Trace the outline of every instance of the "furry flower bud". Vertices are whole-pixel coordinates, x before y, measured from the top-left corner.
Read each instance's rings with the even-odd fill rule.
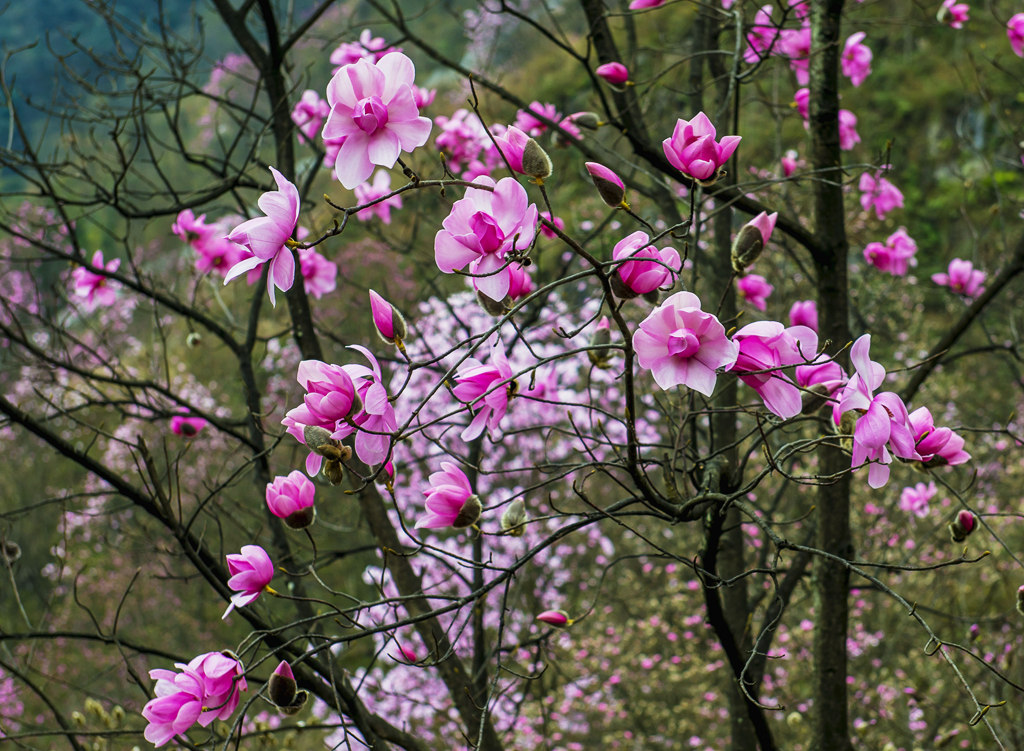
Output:
[[[767,212],[762,212],[741,229],[734,240],[731,251],[731,261],[733,269],[737,274],[741,274],[757,260],[771,236],[777,217],[777,213],[767,214]]]
[[[964,541],[974,530],[976,526],[976,518],[970,511],[963,509],[958,512],[955,519],[949,523],[948,528],[953,541],[959,543]]]
[[[277,707],[288,707],[293,703],[297,692],[297,683],[290,665],[282,660],[269,679],[267,686],[268,697]]]
[[[512,536],[519,537],[525,535],[527,516],[525,509],[525,505],[522,499],[516,499],[505,509],[500,519],[500,526],[503,533]]]

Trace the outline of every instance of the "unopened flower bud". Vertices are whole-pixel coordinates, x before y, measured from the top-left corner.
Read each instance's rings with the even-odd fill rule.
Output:
[[[629,207],[625,202],[625,187],[623,182],[615,172],[601,164],[594,162],[586,162],[584,166],[590,175],[602,201],[611,208]]]
[[[542,180],[548,177],[552,174],[552,164],[550,158],[540,145],[533,138],[529,138],[524,147],[522,159],[522,173],[538,180]]]
[[[970,511],[966,510],[960,510],[954,520],[949,523],[948,527],[952,540],[958,543],[962,542],[972,533],[976,526],[976,519]]]
[[[604,124],[597,113],[584,111],[572,114],[568,118],[576,125],[587,130],[596,131],[600,126]]]
[[[200,333],[194,331],[189,333],[186,337],[186,346],[191,349],[198,347],[202,341],[202,337]]]
[[[627,67],[623,64],[619,62],[611,62],[598,66],[595,70],[595,74],[603,79],[614,87],[619,88],[629,80],[629,73]]]
[[[267,686],[268,697],[278,707],[288,707],[292,705],[296,697],[298,687],[292,669],[286,661],[281,661],[269,679]]]
[[[418,658],[416,654],[413,650],[406,646],[398,644],[397,649],[397,656],[394,656],[394,659],[399,662],[404,662],[409,664],[413,664],[417,662]]]
[[[564,628],[570,626],[574,622],[564,610],[549,610],[541,613],[536,616],[536,620],[551,626],[558,628]]]
[[[282,706],[278,708],[281,713],[289,716],[297,714],[302,709],[306,703],[309,695],[307,691],[303,689],[301,689],[296,692],[295,698],[290,706]]]
[[[505,509],[500,519],[500,526],[503,533],[509,535],[518,537],[525,535],[527,516],[525,509],[525,505],[522,499],[516,499]]]
[[[450,526],[457,529],[463,529],[471,526],[478,521],[482,513],[482,505],[479,499],[476,495],[470,495],[464,502],[462,507]]]
[[[743,274],[745,270],[757,260],[770,238],[774,228],[777,217],[777,213],[768,214],[762,211],[758,216],[743,226],[734,239],[731,251],[731,262],[733,270],[738,274]]]
[[[369,293],[373,323],[379,336],[384,342],[401,347],[401,343],[407,336],[408,332],[406,323],[403,317],[393,306],[371,288]]]
[[[20,547],[15,541],[5,540],[0,545],[0,553],[7,565],[11,565],[20,559],[22,552]]]
[[[611,338],[610,323],[607,317],[603,316],[599,322],[590,342],[590,347],[601,347],[610,344]],[[610,367],[614,351],[609,349],[588,349],[587,354],[588,358],[593,365],[598,368],[605,369]]]
[[[322,472],[332,486],[340,485],[344,479],[344,467],[340,461],[326,460],[323,465]]]
[[[494,300],[477,289],[477,299],[482,308],[490,315],[497,317],[503,316],[510,310],[510,306],[504,301],[501,302]],[[511,301],[510,298],[506,297],[505,299],[510,305]]]
[[[331,433],[322,427],[306,425],[303,429],[304,442],[310,450],[331,461],[340,462],[348,461],[352,455],[352,450],[335,439],[331,439]]]

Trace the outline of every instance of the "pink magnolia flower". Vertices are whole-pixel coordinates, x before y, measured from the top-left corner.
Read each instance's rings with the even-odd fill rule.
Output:
[[[641,323],[632,340],[639,366],[650,370],[659,387],[666,390],[677,385],[684,385],[710,397],[715,388],[717,368],[731,368],[738,356],[738,345],[726,337],[724,327],[714,315],[701,310],[699,297],[690,292],[682,291],[670,296]]]
[[[270,264],[267,285],[270,300],[276,307],[275,288],[288,291],[294,282],[295,270],[295,258],[287,244],[296,227],[300,209],[298,192],[295,186],[273,167],[269,168],[278,186],[278,190],[263,193],[257,203],[266,216],[248,220],[239,225],[229,234],[227,239],[248,249],[252,255],[236,263],[228,272],[224,281],[225,285],[239,275],[266,263]]]
[[[802,411],[802,393],[782,368],[810,363],[817,357],[818,337],[814,331],[804,326],[783,327],[781,323],[773,321],[761,321],[746,325],[734,334],[733,341],[738,344],[738,354],[736,362],[730,370],[739,375],[740,380],[755,390],[770,411],[783,419],[788,419],[797,416]]]
[[[754,274],[750,274],[736,280],[737,289],[742,298],[754,307],[762,312],[766,310],[766,301],[775,288],[762,276]]]
[[[114,304],[116,297],[116,292],[108,283],[108,279],[106,275],[93,272],[82,265],[72,270],[73,290],[76,297],[84,298],[83,306],[87,311],[91,311],[100,306],[106,307]],[[91,266],[111,273],[117,271],[122,259],[113,259],[105,264],[102,251],[96,250],[91,260]]]
[[[229,572],[231,576],[227,583],[228,587],[237,592],[232,597],[229,605],[221,619],[226,619],[233,609],[247,605],[256,600],[265,589],[269,589],[269,585],[274,573],[273,564],[269,556],[263,548],[257,545],[246,545],[241,548],[240,554],[231,554],[226,556]]]
[[[955,0],[944,0],[937,14],[937,20],[941,23],[945,23],[954,29],[961,29],[965,23],[969,20],[969,14],[970,8],[968,4],[959,2]]]
[[[247,690],[243,666],[238,660],[228,654],[212,652],[197,656],[187,664],[176,663],[179,673],[164,669],[154,669],[149,672],[150,677],[157,681],[154,691],[156,697],[148,702],[141,712],[148,724],[144,732],[145,739],[157,747],[165,745],[176,735],[183,735],[197,720],[204,728],[216,719],[227,720],[238,706],[241,692]]]
[[[866,36],[866,32],[858,32],[851,35],[846,41],[841,61],[842,73],[849,78],[855,87],[859,87],[870,73],[871,69],[872,51],[861,42]]]
[[[584,165],[586,170],[591,177],[603,202],[610,207],[617,208],[625,206],[625,187],[623,181],[615,172],[603,165],[595,162],[586,162]]]
[[[292,111],[291,116],[293,122],[309,144],[313,142],[330,110],[328,103],[320,97],[316,91],[306,89],[300,99],[295,105]]]
[[[348,421],[339,422],[331,438],[340,440],[355,432],[354,448],[358,458],[370,467],[387,463],[390,456],[392,437],[398,428],[396,414],[387,392],[379,363],[371,352],[360,345],[350,345],[349,349],[356,350],[366,358],[370,365],[349,364],[342,367],[351,377],[362,405],[361,409]]]
[[[297,373],[297,380],[306,392],[303,404],[288,411],[282,423],[290,434],[304,444],[304,426],[315,426],[333,432],[361,407],[352,376],[341,366],[328,364],[317,360],[307,360],[300,362]],[[319,472],[322,464],[322,456],[312,451],[306,461],[306,470],[312,477]]]
[[[315,486],[300,470],[294,470],[286,476],[277,476],[266,488],[266,500],[268,508],[273,515],[283,519],[288,526],[294,529],[302,529],[308,527],[314,519]]]
[[[416,522],[415,528],[441,528],[445,527],[464,528],[472,525],[478,520],[481,512],[480,500],[474,495],[468,479],[458,466],[449,462],[441,462],[442,471],[431,474],[429,478],[430,487],[424,492],[426,496],[426,515]]]
[[[811,27],[805,23],[800,29],[788,29],[780,31],[777,45],[779,54],[789,59],[789,64],[796,77],[799,86],[806,86],[809,81],[809,60],[811,45]]]
[[[436,89],[428,89],[414,85],[413,87],[414,101],[418,109],[422,109],[432,104],[436,96]]]
[[[324,139],[344,138],[335,161],[335,173],[345,188],[351,189],[369,179],[375,165],[392,168],[402,151],[411,151],[427,142],[431,128],[431,119],[419,115],[412,88],[415,71],[412,61],[401,52],[391,52],[373,64],[364,59],[343,67],[333,77],[327,87],[327,97],[331,110],[323,129]]]
[[[926,407],[922,407],[909,414],[909,423],[915,443],[915,449],[926,466],[957,465],[967,462],[971,457],[963,448],[965,443],[963,438],[948,427],[935,427],[932,415]]]
[[[838,114],[840,146],[841,150],[847,151],[853,149],[861,140],[859,135],[856,130],[857,118],[851,111],[844,109],[840,109]]]
[[[716,129],[704,113],[700,112],[690,121],[679,119],[674,129],[672,137],[663,141],[663,149],[666,157],[671,164],[682,172],[698,180],[708,181],[714,177],[722,166],[729,160],[741,141],[741,136],[726,136],[716,142]]]
[[[538,137],[548,130],[548,125],[539,119],[534,113],[538,114],[553,122],[558,122],[562,119],[554,104],[533,101],[529,106],[529,110],[518,110],[514,126],[534,138]]]
[[[677,251],[669,246],[658,250],[651,244],[647,234],[642,231],[637,231],[620,240],[614,247],[612,255],[614,261],[625,261],[616,267],[617,274],[613,279],[613,289],[617,296],[626,299],[651,292],[663,287],[671,287],[675,282],[676,276],[681,269],[681,260]]]
[[[462,440],[469,442],[480,436],[486,428],[492,431],[498,431],[502,419],[506,413],[510,395],[514,393],[516,386],[513,376],[512,370],[501,342],[497,341],[491,346],[490,361],[487,365],[474,358],[467,359],[459,369],[455,377],[456,384],[452,394],[475,410],[474,418],[461,434]]]
[[[178,215],[171,227],[172,232],[184,242],[190,245],[213,234],[216,230],[210,225],[205,224],[206,215],[202,214],[197,218],[191,209],[184,209]]]
[[[629,72],[625,65],[619,62],[610,62],[598,66],[595,70],[595,74],[614,86],[620,86],[628,81],[629,77]]]
[[[1024,13],[1017,13],[1008,20],[1007,25],[1007,33],[1013,52],[1019,57],[1024,57]]]
[[[405,339],[407,332],[406,322],[400,313],[387,301],[371,288],[369,294],[372,320],[379,335],[385,342],[393,345]]]
[[[565,228],[565,223],[562,218],[553,216],[550,213],[546,215],[542,215],[542,219],[546,219],[557,230],[564,232]],[[554,230],[543,221],[539,223],[539,230],[541,235],[549,239],[556,239],[558,236]]]
[[[329,59],[332,65],[336,66],[331,75],[337,74],[342,67],[355,63],[362,59],[367,59],[371,62],[378,62],[383,56],[397,49],[389,46],[382,37],[373,37],[370,29],[364,29],[361,33],[358,42],[348,42],[340,44],[331,54]]]
[[[816,304],[814,300],[807,300],[794,302],[789,312],[789,318],[791,326],[805,326],[817,332],[819,328],[818,323],[818,312],[816,308]]]
[[[744,61],[750,64],[755,64],[769,56],[776,51],[776,45],[779,34],[777,27],[772,23],[771,18],[773,9],[771,5],[764,5],[756,12],[751,30],[746,37],[748,45],[744,52]]]
[[[469,272],[476,275],[475,286],[493,300],[501,301],[508,293],[511,277],[505,257],[509,251],[529,249],[535,235],[538,213],[536,204],[529,204],[525,190],[514,178],[504,178],[496,184],[489,177],[479,177],[475,183],[493,188],[493,192],[480,188],[467,188],[465,197],[455,202],[449,215],[442,223],[444,228],[435,235],[435,256],[438,267],[443,273],[452,273],[469,265]]]
[[[901,227],[888,237],[885,244],[874,242],[868,244],[863,253],[865,260],[880,270],[896,276],[906,275],[909,266],[917,266],[915,255],[917,250],[916,242],[909,236],[905,228]]]
[[[881,220],[891,211],[904,205],[902,193],[889,181],[884,177],[876,177],[866,172],[861,175],[858,186],[862,194],[859,201],[866,212],[874,208],[877,218]]]
[[[797,90],[794,94],[794,105],[801,117],[805,122],[805,128],[809,115],[809,105],[810,95],[809,88],[804,87]]]
[[[335,290],[338,271],[337,264],[321,255],[315,248],[299,248],[298,252],[300,264],[300,272],[303,278],[304,290],[318,300],[324,295]]]
[[[735,236],[731,249],[731,264],[736,274],[741,274],[756,261],[771,238],[777,218],[777,211],[770,214],[763,211],[745,224]]]
[[[506,127],[503,132],[494,135],[494,140],[500,151],[506,158],[511,169],[520,174],[526,174],[524,167],[524,154],[528,146],[532,142],[534,147],[539,150],[540,146],[526,133],[514,125]]]
[[[939,285],[948,287],[954,292],[970,300],[981,294],[985,290],[982,286],[987,276],[985,272],[974,269],[972,262],[956,258],[950,262],[947,272],[932,275],[932,281]]]
[[[571,625],[571,620],[566,612],[562,610],[548,610],[536,615],[535,620],[557,628],[562,628]]]
[[[780,160],[783,176],[789,178],[798,169],[805,165],[805,161],[798,158],[798,152],[794,150],[787,150]]]
[[[170,423],[170,428],[173,433],[187,438],[191,438],[197,435],[208,423],[205,419],[198,417],[191,417],[186,414],[172,416]]]
[[[634,10],[654,8],[661,6],[666,0],[631,0],[629,7],[630,10]]]
[[[903,488],[900,496],[899,505],[900,509],[919,518],[927,517],[929,511],[928,501],[938,493],[935,483],[931,482],[927,485],[923,482]]]
[[[360,204],[368,204],[377,200],[377,202],[357,212],[355,216],[361,221],[368,221],[375,215],[385,224],[391,224],[391,208],[399,209],[403,207],[402,196],[398,194],[385,198],[391,191],[391,176],[387,171],[379,170],[374,174],[372,183],[363,183],[356,186],[354,190],[356,201]]]

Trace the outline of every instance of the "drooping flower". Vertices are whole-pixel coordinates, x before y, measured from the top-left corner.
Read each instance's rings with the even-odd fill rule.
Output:
[[[626,299],[652,292],[663,287],[671,287],[675,282],[676,276],[681,269],[681,261],[678,253],[674,248],[666,247],[659,250],[652,245],[647,234],[642,231],[636,231],[621,240],[614,246],[612,255],[614,261],[625,261],[616,268],[616,274],[612,279],[612,289],[618,297]]]
[[[816,332],[819,330],[818,319],[818,315],[815,300],[807,300],[794,302],[789,312],[789,318],[791,326],[805,326]]]
[[[266,216],[248,220],[239,225],[229,234],[227,239],[248,249],[252,255],[236,263],[228,272],[224,281],[225,285],[239,275],[266,263],[270,264],[267,285],[270,300],[276,307],[275,288],[288,291],[294,282],[295,270],[295,259],[287,243],[295,229],[298,221],[300,206],[298,192],[295,186],[273,167],[269,167],[279,189],[263,193],[257,203]]]
[[[750,274],[736,280],[737,289],[741,297],[755,308],[761,311],[765,311],[767,306],[766,301],[773,291],[775,287],[768,283],[764,277],[756,274]]]
[[[715,387],[717,368],[730,368],[737,360],[738,346],[726,337],[724,327],[714,315],[701,310],[699,297],[690,292],[682,291],[670,296],[641,323],[632,340],[640,367],[651,370],[658,387],[666,390],[678,385],[684,385],[710,397]]]
[[[615,172],[601,164],[593,162],[586,162],[584,166],[594,183],[599,195],[605,204],[612,208],[629,207],[625,202],[625,187],[623,182]]]
[[[936,17],[939,22],[947,24],[954,29],[961,29],[965,23],[969,20],[969,15],[970,7],[967,3],[957,2],[957,0],[943,0]]]
[[[885,244],[874,242],[868,244],[863,253],[865,260],[880,270],[896,276],[904,276],[908,271],[909,266],[916,266],[917,262],[915,256],[917,249],[917,244],[907,233],[905,228],[901,227],[888,237]]]
[[[671,164],[682,172],[697,180],[706,181],[712,180],[718,172],[729,160],[741,141],[741,136],[723,136],[720,142],[716,140],[716,129],[707,116],[701,111],[690,121],[678,119],[672,137],[664,140],[662,145],[666,157]]]
[[[195,436],[207,425],[207,421],[203,418],[183,414],[171,416],[170,428],[173,433],[187,438],[191,438]]]
[[[286,476],[277,476],[266,488],[266,500],[268,508],[273,515],[283,519],[291,529],[303,529],[309,526],[315,518],[314,504],[315,500],[315,486],[300,470],[294,470]]]
[[[903,195],[889,180],[881,176],[876,177],[866,172],[861,175],[858,186],[861,193],[860,202],[863,209],[867,212],[873,208],[879,220],[883,220],[886,214],[897,208],[902,208],[904,204]]]
[[[855,87],[859,87],[871,72],[872,51],[862,43],[866,36],[866,32],[857,32],[849,36],[845,44],[841,62],[843,74],[849,78]]]
[[[595,70],[595,74],[614,86],[620,86],[628,81],[629,77],[629,72],[625,65],[619,62],[610,62],[598,66]]]
[[[985,272],[975,269],[970,261],[955,258],[949,263],[948,272],[932,274],[932,281],[941,286],[949,287],[954,292],[970,300],[981,294],[985,290],[982,286],[987,276]]]
[[[226,556],[229,572],[231,576],[227,583],[228,587],[237,592],[232,597],[229,605],[221,619],[226,619],[234,608],[245,606],[256,600],[269,585],[274,573],[273,564],[269,556],[263,548],[257,545],[246,545],[241,548],[240,554],[230,554]]]
[[[482,507],[465,474],[458,466],[450,462],[441,462],[442,471],[431,474],[429,478],[430,487],[424,492],[426,496],[426,514],[417,521],[415,527],[428,529],[450,527],[460,529],[468,527],[476,523],[480,516]]]
[[[369,294],[372,320],[379,335],[384,342],[395,345],[404,340],[408,332],[406,322],[400,313],[387,301],[371,288]]]
[[[469,442],[480,436],[486,428],[492,431],[497,431],[506,412],[510,395],[514,394],[516,386],[511,367],[507,359],[505,351],[499,340],[492,344],[489,363],[485,364],[474,358],[467,359],[459,369],[455,377],[456,385],[453,389],[453,393],[457,398],[466,403],[475,411],[474,418],[461,434],[462,440]]]
[[[908,514],[912,513],[919,518],[925,518],[929,512],[928,501],[938,493],[934,482],[925,483],[921,482],[913,486],[904,487],[900,494],[899,507]]]
[[[797,416],[802,410],[802,393],[782,369],[787,367],[808,364],[817,357],[818,337],[814,331],[804,326],[783,327],[781,323],[773,321],[761,321],[746,325],[734,334],[733,339],[738,345],[738,357],[730,371],[738,374],[741,381],[755,390],[770,411],[783,419],[788,419]]]
[[[386,170],[379,170],[375,173],[371,183],[362,183],[354,188],[356,201],[360,204],[367,204],[376,201],[373,205],[367,207],[354,214],[359,221],[370,221],[375,215],[385,224],[391,224],[391,208],[401,209],[403,205],[401,194],[389,196],[391,192],[391,176]]]
[[[116,293],[110,284],[106,275],[93,272],[82,265],[72,270],[73,289],[75,296],[85,299],[83,305],[87,311],[91,311],[100,306],[108,307],[116,301]],[[91,260],[91,266],[111,273],[117,271],[122,260],[118,258],[105,263],[102,251],[96,250]]]
[[[809,116],[809,110],[810,92],[808,87],[802,87],[795,92],[793,106],[795,106],[802,119],[807,123]]]
[[[301,273],[306,293],[318,299],[336,289],[338,268],[336,263],[327,259],[314,248],[298,248]]]
[[[306,89],[300,99],[295,105],[291,114],[292,121],[309,144],[313,142],[330,110],[329,104],[321,98],[316,91]]]
[[[469,265],[469,272],[477,276],[475,286],[493,300],[501,301],[509,291],[510,275],[505,259],[507,252],[529,248],[534,238],[538,216],[537,205],[528,203],[525,189],[514,178],[504,178],[496,183],[488,177],[479,177],[476,183],[493,188],[493,192],[480,188],[468,188],[465,197],[455,202],[449,215],[442,223],[444,228],[435,235],[435,256],[438,267],[443,273],[452,273]]]
[[[844,109],[840,109],[838,114],[840,149],[846,151],[853,149],[861,140],[860,136],[856,130],[857,118],[851,111]]]
[[[1017,13],[1008,20],[1007,25],[1007,33],[1013,52],[1019,57],[1024,57],[1024,13]]]
[[[412,89],[415,71],[412,61],[401,52],[390,52],[374,64],[364,59],[343,67],[333,77],[327,87],[327,97],[331,110],[323,129],[323,139],[344,138],[335,161],[335,173],[345,188],[352,189],[369,178],[375,165],[389,168],[393,167],[402,151],[411,151],[427,142],[431,128],[431,119],[419,115]]]

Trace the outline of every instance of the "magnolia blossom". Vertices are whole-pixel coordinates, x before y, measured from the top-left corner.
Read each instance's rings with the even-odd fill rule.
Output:
[[[815,300],[795,301],[789,310],[789,318],[791,326],[805,326],[816,332],[819,330],[818,319],[818,312],[816,308]]]
[[[789,58],[789,65],[794,74],[799,85],[806,86],[809,80],[809,59],[811,47],[811,30],[809,25],[805,24],[799,29],[785,29],[780,32],[777,44],[780,55]]]
[[[871,69],[872,51],[861,42],[866,36],[866,32],[858,32],[851,35],[846,41],[841,61],[842,73],[849,78],[855,87],[859,87],[870,73]]]
[[[263,193],[257,203],[266,216],[248,220],[237,226],[227,238],[231,241],[247,248],[252,255],[236,263],[228,272],[224,281],[225,285],[239,275],[266,263],[270,264],[267,285],[270,300],[276,307],[275,288],[288,291],[294,282],[295,270],[295,258],[287,244],[297,225],[300,207],[298,192],[295,186],[273,167],[269,168],[278,186],[278,190]]]
[[[936,16],[939,22],[948,24],[952,29],[961,29],[969,19],[970,6],[966,3],[958,2],[955,0],[944,0]]]
[[[189,416],[186,414],[172,416],[170,423],[170,428],[173,433],[189,438],[195,437],[207,424],[207,422],[204,418]]]
[[[527,268],[519,264],[514,263],[509,266],[510,276],[510,284],[508,294],[508,300],[514,301],[522,298],[530,294],[534,288],[533,280]]]
[[[809,88],[804,87],[797,90],[794,94],[794,103],[793,103],[801,117],[805,122],[805,128],[809,117],[809,109],[810,93]]]
[[[840,149],[846,151],[853,149],[861,140],[859,135],[856,130],[857,118],[851,111],[844,109],[840,109],[838,114]]]
[[[525,190],[514,178],[504,178],[496,183],[488,177],[479,177],[476,182],[480,185],[493,187],[493,191],[477,188],[467,188],[465,197],[455,202],[449,215],[442,223],[444,228],[435,235],[435,256],[438,267],[443,273],[450,273],[468,266],[470,273],[477,275],[474,286],[493,300],[501,301],[509,291],[511,275],[504,256],[511,251],[528,249],[534,238],[538,216],[536,204],[529,204]]]
[[[469,442],[480,436],[486,428],[492,431],[497,431],[507,410],[509,397],[513,394],[516,387],[512,370],[501,342],[497,341],[491,346],[490,361],[487,365],[474,358],[467,359],[459,369],[455,377],[456,385],[452,390],[457,399],[467,403],[475,412],[474,418],[461,434],[462,440]]]
[[[963,448],[965,443],[963,438],[947,427],[935,427],[932,415],[926,407],[921,407],[909,414],[908,421],[915,444],[915,449],[926,466],[957,465],[967,462],[971,457]]]
[[[187,209],[180,212],[171,230],[198,253],[194,266],[199,273],[216,272],[224,276],[232,266],[252,255],[247,249],[231,241],[226,237],[236,220],[230,217],[225,217],[212,224],[205,224],[205,214],[196,218],[191,210]],[[256,280],[260,272],[256,271]],[[255,280],[246,278],[251,283]]]
[[[294,470],[286,476],[277,476],[266,488],[266,500],[269,511],[275,516],[284,519],[286,524],[293,529],[301,529],[307,527],[312,523],[314,516],[315,486],[300,470]]]
[[[369,294],[372,320],[379,336],[387,343],[395,345],[407,336],[407,327],[404,318],[394,307],[374,290],[370,289]]]
[[[671,287],[675,282],[676,274],[681,270],[681,261],[678,252],[670,247],[665,247],[660,250],[649,244],[649,237],[644,231],[636,231],[614,245],[612,256],[614,261],[625,261],[616,268],[617,276],[613,277],[613,289],[618,297],[629,298],[648,293],[663,287]]]
[[[534,138],[538,137],[548,130],[548,125],[539,119],[534,113],[538,114],[553,122],[558,122],[562,119],[554,104],[544,103],[535,100],[529,104],[529,110],[518,110],[514,126]]]
[[[291,114],[292,121],[308,142],[313,142],[330,110],[329,104],[321,98],[316,91],[307,89],[303,93],[301,98],[295,105]]]
[[[704,113],[700,112],[690,121],[678,119],[672,137],[664,140],[662,145],[666,157],[671,164],[682,172],[698,180],[707,181],[713,179],[720,168],[729,160],[741,141],[741,136],[724,136],[719,143],[716,139],[716,129]]]
[[[868,244],[863,253],[865,260],[880,270],[896,276],[905,276],[909,266],[916,266],[917,262],[915,256],[917,249],[917,244],[907,233],[905,228],[901,227],[888,237],[885,244],[874,242]]]
[[[372,205],[362,209],[354,215],[361,221],[368,221],[376,216],[385,224],[391,224],[391,208],[400,209],[403,205],[402,196],[398,194],[387,197],[391,192],[391,174],[384,170],[378,170],[374,175],[372,183],[363,183],[356,186],[354,190],[356,201],[360,204],[368,204],[377,201]]]
[[[631,0],[629,7],[630,10],[646,9],[660,7],[666,0]]]
[[[571,620],[566,612],[562,610],[550,610],[539,613],[534,620],[559,628],[565,627],[571,624]]]
[[[1024,57],[1024,12],[1016,14],[1009,19],[1007,23],[1007,33],[1013,52],[1019,57]]]
[[[379,362],[369,350],[359,345],[348,346],[363,355],[369,363],[369,367],[358,364],[349,364],[342,367],[350,375],[355,386],[362,408],[349,420],[339,422],[331,437],[340,440],[355,432],[354,448],[359,459],[369,466],[385,464],[389,460],[392,436],[397,430],[397,417],[387,392]]]
[[[798,152],[794,150],[789,150],[781,157],[780,162],[782,168],[783,176],[789,178],[798,168],[805,166],[805,161],[799,158]]]
[[[737,373],[742,381],[756,391],[770,411],[783,419],[788,419],[797,416],[802,411],[802,393],[781,368],[809,363],[817,356],[818,338],[814,331],[804,326],[783,327],[781,323],[773,321],[760,321],[745,326],[734,334],[733,339],[738,345],[738,357],[730,372]]]
[[[899,503],[900,509],[919,518],[925,518],[929,512],[928,501],[937,494],[937,489],[934,482],[925,483],[921,482],[913,486],[904,487],[901,493]]]
[[[148,724],[144,732],[145,739],[157,747],[165,745],[176,735],[184,735],[196,721],[205,728],[216,719],[227,720],[238,706],[241,692],[247,690],[243,665],[235,658],[225,653],[211,652],[196,657],[187,664],[176,663],[179,673],[164,669],[154,669],[149,672],[150,677],[157,681],[154,691],[156,697],[148,702],[141,712]]]
[[[426,496],[426,515],[416,522],[416,528],[441,528],[446,527],[465,528],[475,523],[479,518],[481,511],[480,501],[474,494],[468,479],[458,466],[450,462],[441,462],[442,471],[431,474],[429,478],[430,487],[424,492]]]
[[[340,366],[328,364],[317,360],[305,360],[298,365],[297,380],[306,392],[303,404],[288,411],[281,424],[301,443],[305,444],[304,431],[305,426],[315,426],[333,433],[340,424],[361,407],[351,375]],[[318,473],[322,465],[322,456],[312,451],[307,457],[306,470],[312,477]]]
[[[868,212],[873,207],[879,221],[884,219],[885,215],[896,208],[902,208],[904,204],[902,194],[892,183],[882,176],[876,177],[866,172],[861,175],[858,186],[861,193],[860,202],[863,209]]]
[[[948,287],[954,292],[970,300],[981,294],[985,290],[982,286],[987,276],[985,272],[974,269],[972,262],[956,258],[950,262],[947,272],[932,275],[932,281],[939,285]]]
[[[116,294],[114,290],[108,283],[108,279],[106,275],[93,272],[82,265],[72,270],[73,289],[76,296],[84,299],[84,306],[87,311],[91,311],[100,306],[110,306],[116,301]],[[96,250],[91,260],[92,266],[110,273],[117,271],[122,259],[113,259],[105,264],[102,251]]]
[[[768,283],[766,279],[762,276],[754,274],[750,274],[736,280],[736,286],[741,297],[757,309],[763,312],[767,307],[766,302],[767,298],[774,291],[774,286]]]
[[[237,592],[231,598],[230,603],[221,619],[226,619],[234,608],[245,606],[256,600],[265,589],[269,589],[269,585],[274,573],[273,563],[264,549],[257,545],[246,545],[241,548],[240,554],[231,554],[226,556],[229,572],[231,576],[227,583],[228,587]]]
[[[610,62],[600,65],[595,69],[595,73],[609,83],[615,86],[620,86],[628,81],[629,77],[629,72],[625,65],[619,62]]]
[[[748,45],[744,52],[744,59],[746,63],[754,64],[764,59],[774,52],[779,34],[778,30],[771,20],[773,9],[771,5],[764,5],[755,14],[752,28],[746,37]]]
[[[335,164],[336,175],[345,188],[352,189],[369,178],[375,165],[392,168],[402,151],[411,151],[427,142],[431,128],[431,119],[419,115],[412,89],[415,71],[412,61],[399,51],[384,55],[375,65],[363,59],[343,67],[334,75],[327,87],[327,99],[331,109],[323,129],[324,139],[344,139],[338,152]]]
[[[640,367],[651,370],[658,387],[666,390],[678,385],[684,385],[710,397],[714,390],[717,368],[731,368],[738,356],[738,345],[726,337],[724,327],[714,315],[701,310],[699,297],[690,292],[682,291],[670,296],[641,323],[632,340]]]
[[[329,59],[332,65],[337,66],[331,73],[336,75],[344,66],[355,63],[362,59],[367,59],[371,62],[375,62],[396,49],[388,46],[386,40],[381,37],[373,37],[370,29],[364,29],[361,33],[358,42],[348,42],[340,44],[331,54]]]
[[[337,264],[321,255],[315,248],[299,248],[298,252],[300,264],[300,272],[303,278],[304,290],[318,300],[324,295],[335,290],[338,271]]]

